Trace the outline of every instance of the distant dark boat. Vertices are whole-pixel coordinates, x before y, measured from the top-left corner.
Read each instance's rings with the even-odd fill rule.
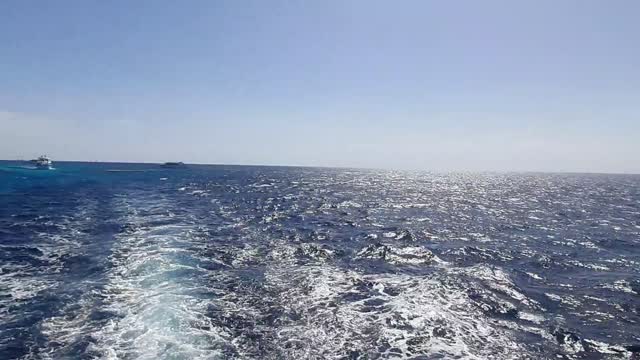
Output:
[[[166,162],[160,166],[167,168],[181,168],[187,166],[182,162]]]
[[[146,172],[149,170],[141,169],[107,169],[106,172]]]

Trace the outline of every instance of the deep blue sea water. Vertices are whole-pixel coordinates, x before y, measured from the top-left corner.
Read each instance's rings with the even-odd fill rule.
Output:
[[[53,171],[24,170],[19,163],[0,162],[0,359],[367,359],[390,358],[441,359],[628,359],[640,356],[640,175],[539,174],[443,174],[365,170],[223,166],[192,166],[182,169],[162,169],[152,164],[56,163]],[[141,171],[107,172],[112,169]]]

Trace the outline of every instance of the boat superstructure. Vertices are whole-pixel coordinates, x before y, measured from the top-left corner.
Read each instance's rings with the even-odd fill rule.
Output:
[[[53,163],[51,159],[45,155],[43,155],[34,160],[30,160],[35,164],[36,168],[41,169],[51,169]]]

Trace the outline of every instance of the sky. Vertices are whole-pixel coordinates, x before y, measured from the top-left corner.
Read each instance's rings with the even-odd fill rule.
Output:
[[[56,160],[165,162],[365,167],[446,171],[547,171],[640,173],[640,2],[633,0],[414,1],[340,0],[304,1],[255,0],[115,1],[75,0],[54,1],[0,0],[0,159],[30,158],[45,152]]]

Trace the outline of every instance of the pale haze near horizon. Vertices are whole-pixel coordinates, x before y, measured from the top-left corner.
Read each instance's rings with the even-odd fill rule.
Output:
[[[204,163],[370,167],[448,171],[453,170],[615,172],[640,173],[640,21],[640,2],[634,1],[384,1],[184,1],[70,1],[50,2],[1,1],[0,11],[0,159],[29,158],[45,152],[55,159],[142,162],[182,161]]]

